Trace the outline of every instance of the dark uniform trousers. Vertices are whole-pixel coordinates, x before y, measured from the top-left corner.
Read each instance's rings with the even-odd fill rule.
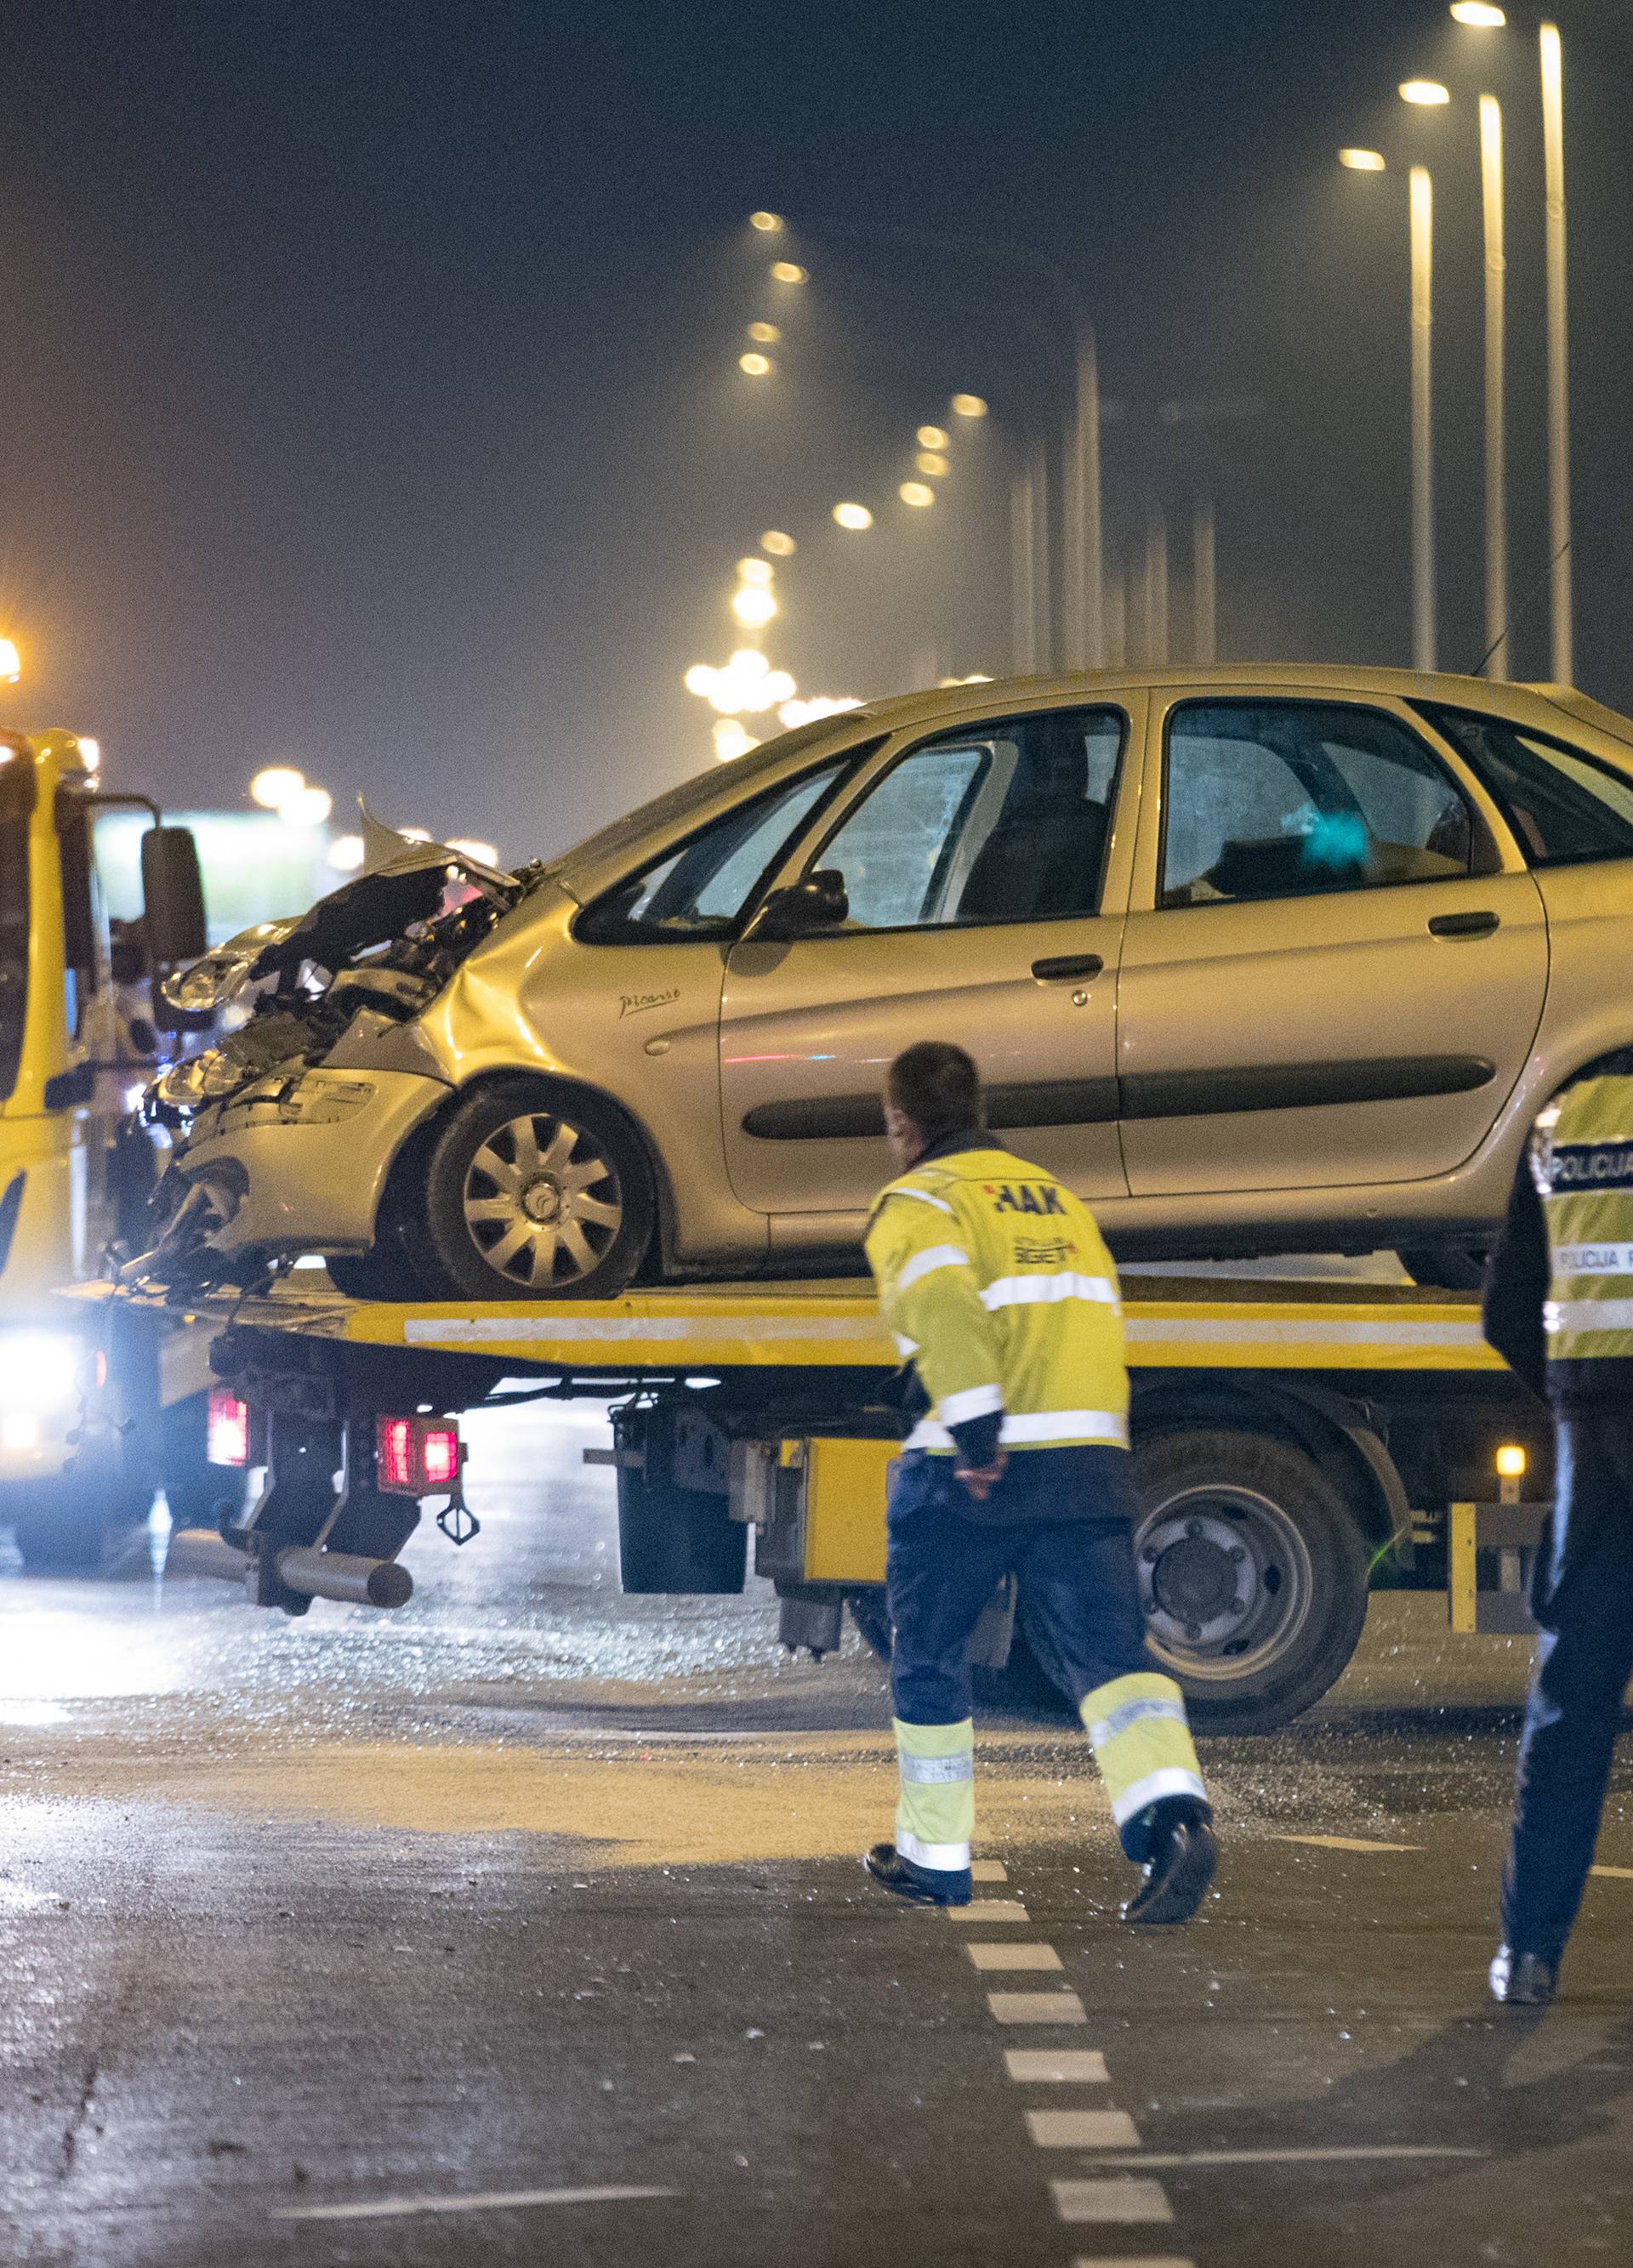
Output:
[[[1503,1891],[1504,1932],[1508,1945],[1557,1962],[1578,1909],[1592,1864],[1623,1700],[1633,1668],[1633,1409],[1608,1401],[1558,1412],[1556,1491],[1551,1541],[1540,1555],[1532,1601],[1541,1631],[1520,1748],[1517,1811]]]
[[[1048,1454],[1014,1455],[986,1507],[974,1506],[953,1474],[953,1458],[909,1451],[900,1459],[890,1494],[886,1589],[894,1631],[891,1681],[894,1717],[906,1725],[953,1725],[971,1717],[973,1704],[967,1642],[1004,1574],[1016,1573],[1040,1641],[1068,1675],[1075,1702],[1120,1678],[1156,1668],[1145,1646],[1127,1511],[1060,1519],[1058,1485]],[[1146,1822],[1127,1821],[1120,1835],[1127,1856],[1143,1860]]]

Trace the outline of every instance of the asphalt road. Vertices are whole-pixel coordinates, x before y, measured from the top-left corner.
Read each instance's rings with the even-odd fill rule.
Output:
[[[987,1911],[964,1919],[899,1910],[868,1884],[856,1857],[891,1814],[888,1711],[879,1672],[858,1649],[820,1667],[781,1656],[766,1602],[623,1602],[615,1589],[609,1476],[577,1465],[592,1418],[531,1412],[479,1428],[471,1473],[484,1535],[460,1555],[432,1533],[410,1546],[419,1593],[395,1619],[324,1604],[292,1624],[200,1578],[73,1585],[0,1578],[0,2260],[139,2268],[311,2268],[312,2264],[842,2263],[890,2268],[1086,2261],[1222,2268],[1625,2259],[1633,2252],[1633,1777],[1618,1771],[1598,1876],[1555,2010],[1497,2012],[1482,1997],[1526,1647],[1506,1639],[1450,1640],[1436,1599],[1378,1599],[1358,1663],[1321,1710],[1275,1738],[1205,1744],[1226,1851],[1216,1896],[1186,1934],[1135,1938],[1115,1918],[1128,1884],[1088,1756],[1068,1727],[1009,1717],[986,1725],[979,1791]]]

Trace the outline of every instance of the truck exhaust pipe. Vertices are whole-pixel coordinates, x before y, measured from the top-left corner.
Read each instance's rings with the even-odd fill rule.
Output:
[[[309,1596],[387,1609],[400,1608],[413,1595],[413,1580],[408,1570],[396,1562],[308,1547],[289,1546],[278,1553],[276,1565],[278,1579],[290,1589]]]
[[[200,1528],[176,1529],[172,1535],[165,1563],[166,1574],[196,1574],[244,1583],[255,1566],[249,1554],[227,1544],[219,1535]]]

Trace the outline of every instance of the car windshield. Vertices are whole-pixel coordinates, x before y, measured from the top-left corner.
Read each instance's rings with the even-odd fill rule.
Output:
[[[1503,810],[1531,865],[1540,867],[1633,857],[1633,777],[1585,752],[1489,716],[1425,703],[1413,704],[1466,760]]]
[[[588,837],[549,863],[550,873],[558,875],[596,867],[639,847],[650,836],[683,824],[729,792],[735,796],[751,792],[787,758],[833,738],[837,726],[853,726],[862,713],[859,711],[819,719],[770,739],[724,768],[718,762],[710,770],[682,783]]]
[[[0,1101],[9,1096],[14,1088],[21,1056],[27,998],[30,903],[28,865],[28,790],[31,784],[26,761],[0,747]]]

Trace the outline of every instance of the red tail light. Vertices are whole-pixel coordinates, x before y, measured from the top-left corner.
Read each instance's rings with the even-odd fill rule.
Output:
[[[206,1460],[215,1465],[242,1468],[249,1463],[249,1405],[225,1386],[211,1388],[208,1398]]]
[[[457,1480],[461,1465],[461,1448],[457,1428],[444,1419],[419,1417],[379,1417],[376,1422],[376,1484],[382,1491],[421,1495],[452,1490]]]

